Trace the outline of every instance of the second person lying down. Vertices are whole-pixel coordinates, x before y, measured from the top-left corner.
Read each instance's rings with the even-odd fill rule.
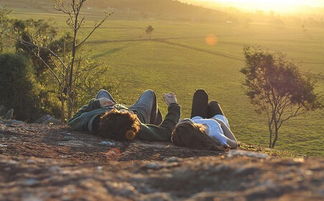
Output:
[[[208,103],[208,94],[203,90],[197,90],[193,97],[191,118],[184,119],[180,121],[176,126],[173,132],[171,137],[171,141],[176,145],[185,147],[198,149],[217,150],[226,150],[231,148],[233,149],[237,148],[238,144],[236,139],[230,128],[228,121],[219,105],[216,101],[212,101]]]

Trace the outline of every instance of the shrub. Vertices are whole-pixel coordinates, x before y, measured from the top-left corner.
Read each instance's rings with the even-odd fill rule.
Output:
[[[14,115],[15,119],[27,121],[31,121],[37,118],[40,114],[39,103],[38,99],[37,84],[34,78],[33,69],[28,60],[24,56],[15,54],[0,54],[0,105],[4,105],[5,107],[14,109]]]

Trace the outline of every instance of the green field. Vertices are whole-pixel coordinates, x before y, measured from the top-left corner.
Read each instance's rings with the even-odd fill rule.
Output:
[[[156,91],[159,97],[159,104],[165,115],[166,109],[161,97],[164,92],[175,92],[182,107],[182,118],[189,116],[190,112],[192,95],[195,89],[203,88],[210,94],[210,98],[220,102],[231,123],[232,129],[239,140],[245,143],[267,146],[268,142],[268,135],[266,121],[264,117],[256,114],[244,93],[244,88],[242,87],[243,77],[239,71],[244,66],[243,47],[247,45],[259,45],[266,49],[283,52],[291,59],[301,66],[302,71],[314,74],[318,80],[317,92],[324,95],[324,27],[308,27],[306,32],[298,25],[288,24],[279,26],[267,24],[252,24],[248,26],[229,24],[195,23],[171,21],[141,20],[133,21],[109,20],[90,39],[86,46],[92,57],[109,65],[111,69],[107,75],[107,81],[118,82],[118,98],[121,103],[132,104],[143,90],[150,88]],[[281,130],[280,138],[277,144],[277,149],[293,151],[303,155],[316,156],[324,156],[324,111],[318,111],[292,120],[285,124]],[[210,34],[214,34],[219,41],[213,46],[205,44],[205,37]],[[152,34],[152,40],[148,40],[144,28],[151,24],[155,29]],[[64,24],[63,18],[53,15],[60,26]],[[37,18],[42,17],[43,14],[28,15]],[[16,17],[26,17],[22,14],[16,14]]]

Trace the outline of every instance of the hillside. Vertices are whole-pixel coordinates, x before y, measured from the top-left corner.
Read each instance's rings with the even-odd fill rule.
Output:
[[[317,201],[324,200],[324,159],[284,158],[272,157],[265,154],[238,150],[234,150],[227,153],[208,151],[193,150],[176,147],[167,143],[154,143],[136,142],[129,144],[124,144],[81,133],[72,132],[63,125],[53,126],[0,121],[0,200],[13,201],[34,201],[79,200],[88,201],[115,200],[168,201],[179,200],[202,201],[214,200],[233,201],[272,201],[276,200],[285,201]]]
[[[221,20],[224,21],[228,17],[225,13],[221,12],[211,9],[195,6],[177,1],[171,0],[99,0],[92,0],[87,2],[86,3],[87,13],[96,15],[99,10],[106,10],[115,12],[112,18],[130,18],[134,19],[138,18],[145,19],[174,19],[179,20],[202,21],[200,20],[217,21]],[[48,12],[56,12],[53,8],[54,0],[48,0],[40,1],[32,0],[31,2],[22,0],[1,0],[0,5],[10,8],[17,12],[37,12],[41,13]]]

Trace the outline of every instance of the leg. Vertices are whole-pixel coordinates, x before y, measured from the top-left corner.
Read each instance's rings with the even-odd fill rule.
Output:
[[[218,114],[223,115],[224,115],[224,113],[221,108],[219,104],[217,104],[219,103],[215,101],[211,101],[208,105],[207,118],[211,118]]]
[[[192,104],[191,118],[196,117],[194,116],[199,116],[203,118],[207,118],[207,114],[208,100],[208,95],[204,90],[200,89],[194,93]]]
[[[95,98],[97,99],[102,98],[104,97],[109,99],[115,103],[117,102],[113,99],[113,98],[111,94],[106,90],[102,89],[100,89],[97,94]]]
[[[151,90],[146,90],[139,98],[135,104],[128,108],[131,110],[136,114],[142,123],[145,123],[159,125],[162,121],[162,116],[158,108],[158,106],[155,93]]]

